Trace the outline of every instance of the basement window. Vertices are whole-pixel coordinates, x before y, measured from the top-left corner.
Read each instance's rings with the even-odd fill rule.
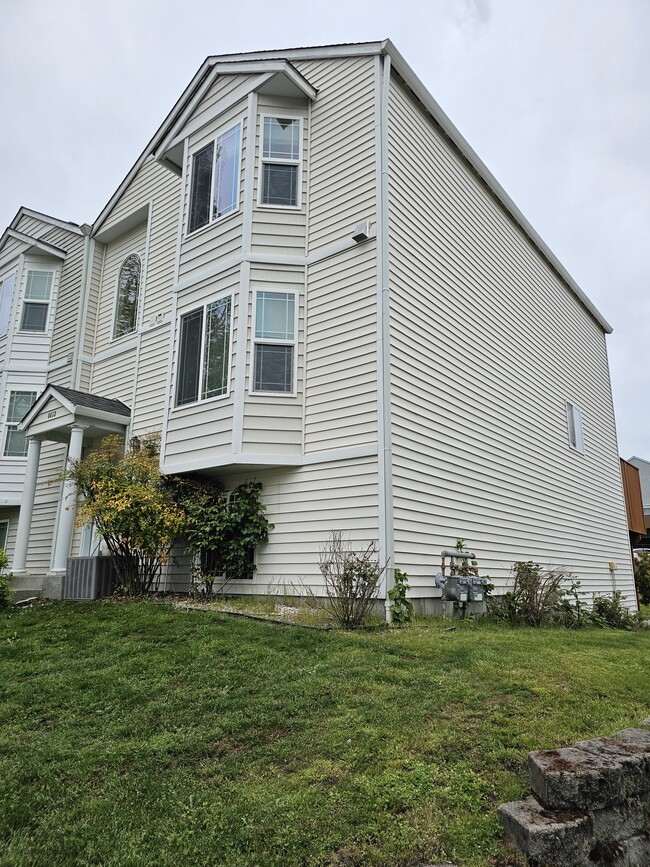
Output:
[[[580,409],[574,404],[567,401],[566,406],[569,446],[574,450],[584,455],[584,444],[582,422],[582,415]]]

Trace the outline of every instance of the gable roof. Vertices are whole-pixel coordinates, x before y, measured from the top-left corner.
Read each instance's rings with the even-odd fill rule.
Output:
[[[50,398],[53,397],[57,400],[71,413],[75,414],[77,409],[81,409],[84,415],[100,419],[105,419],[118,416],[126,419],[130,418],[131,413],[129,408],[119,400],[111,399],[56,385],[48,384],[19,423],[19,427],[23,430],[36,418]]]
[[[606,333],[612,333],[612,327],[586,295],[531,225],[444,112],[390,40],[259,51],[225,55],[208,56],[194,77],[97,219],[93,228],[95,234],[147,158],[155,153],[178,119],[203,85],[206,77],[217,64],[249,64],[271,60],[304,60],[375,55],[390,57],[391,68],[400,76],[424,109],[467,163],[550,266]]]
[[[46,214],[21,206],[9,227],[16,230],[21,220],[24,216],[38,219],[53,226],[61,228],[80,235],[83,233],[80,226],[75,223],[64,221]]]
[[[36,252],[52,256],[56,258],[65,259],[67,252],[57,247],[32,236],[18,231],[11,228],[7,228],[0,239],[0,250],[8,238],[11,238],[20,242],[25,245],[25,252]]]

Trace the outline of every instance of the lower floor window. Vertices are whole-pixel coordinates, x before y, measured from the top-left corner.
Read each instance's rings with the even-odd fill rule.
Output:
[[[30,409],[36,399],[37,392],[11,391],[9,399],[7,417],[7,424],[3,456],[8,457],[26,457],[28,445],[25,433],[18,429],[18,424]]]
[[[8,521],[0,521],[0,550],[5,550],[6,548],[8,532]]]
[[[255,329],[253,391],[258,392],[292,394],[294,389],[296,315],[296,297],[294,293],[262,290],[256,292],[255,311]]]
[[[226,394],[228,390],[230,359],[231,297],[224,297],[181,317],[180,330],[178,371],[176,389],[176,405],[179,406]]]

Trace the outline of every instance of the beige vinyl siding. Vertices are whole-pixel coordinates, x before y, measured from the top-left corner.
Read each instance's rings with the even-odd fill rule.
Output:
[[[60,283],[56,306],[50,358],[50,365],[63,361],[67,362],[65,367],[51,371],[48,376],[48,381],[52,384],[71,386],[72,356],[76,346],[77,324],[81,299],[84,250],[84,237],[56,228],[42,235],[43,240],[67,251],[67,255],[61,267]]]
[[[26,567],[27,572],[35,576],[44,577],[50,569],[51,559],[53,555],[53,538],[56,519],[60,505],[62,490],[62,482],[53,480],[63,471],[67,449],[66,445],[50,442],[44,442],[41,449],[38,477],[27,556]]]
[[[230,452],[232,447],[233,403],[233,391],[235,367],[235,349],[237,341],[239,290],[239,269],[232,269],[219,277],[179,293],[177,319],[175,324],[173,370],[165,452],[164,459],[166,464],[175,464],[187,461],[199,461],[205,467],[210,467],[214,456]],[[186,406],[175,407],[175,383],[177,371],[180,329],[180,317],[202,306],[229,290],[232,294],[231,317],[232,321],[229,394],[205,400]]]
[[[274,266],[258,267],[251,268],[251,287],[247,320],[247,331],[249,338],[247,352],[243,441],[242,452],[299,455],[302,451],[304,360],[304,269]],[[296,335],[295,352],[297,356],[296,396],[252,394],[254,373],[253,362],[255,323],[255,291],[295,292],[298,309],[298,330]]]
[[[350,237],[356,224],[366,219],[374,220],[376,213],[375,170],[374,57],[360,57],[296,62],[296,67],[319,92],[311,107],[309,190],[309,252]]]
[[[16,301],[13,303],[9,330],[13,331],[10,362],[13,369],[20,369],[24,371],[33,371],[39,368],[45,373],[49,359],[53,325],[60,285],[60,261],[43,257],[26,257],[22,274],[18,275],[14,289]],[[43,332],[24,332],[20,331],[27,279],[29,270],[41,270],[53,272],[47,323],[47,330]]]
[[[228,105],[234,101],[239,105],[243,102],[244,106],[246,99],[245,93],[254,77],[248,74],[229,74],[217,76],[204,97],[187,121],[187,126],[194,131],[192,135],[204,135],[206,126],[211,125],[216,117],[224,114],[224,109],[229,110]]]
[[[107,349],[118,346],[133,339],[135,332],[113,341],[113,332],[117,293],[117,285],[120,269],[128,255],[135,253],[141,257],[143,267],[140,286],[140,301],[145,290],[145,256],[147,225],[142,224],[114,241],[106,245],[98,306],[94,352],[98,354]]]
[[[159,175],[150,216],[150,242],[147,256],[146,279],[142,288],[144,294],[143,303],[143,324],[160,319],[170,314],[172,303],[171,289],[174,283],[181,188],[181,179],[169,170],[164,170]]]
[[[167,359],[169,348],[169,324],[143,332],[141,337],[138,379],[132,425],[132,434],[139,436],[148,432],[161,430],[163,421],[165,396],[167,385]]]
[[[258,113],[255,131],[255,178],[253,202],[252,249],[254,253],[291,256],[304,256],[306,247],[305,237],[307,205],[309,125],[308,120],[308,104],[306,100],[289,98],[274,97],[261,93],[258,98]],[[261,175],[262,119],[264,115],[302,118],[302,164],[300,197],[301,207],[296,209],[259,206]]]
[[[361,445],[377,442],[376,356],[376,243],[372,241],[309,267],[306,364],[307,374],[305,394],[305,452]]]
[[[575,572],[587,592],[610,592],[612,585],[608,562],[618,562],[617,584],[630,598],[633,587],[613,415],[604,332],[395,81],[391,85],[389,114],[391,349],[394,503],[396,563],[410,574],[415,594],[430,590],[442,550],[462,537],[479,558],[482,569],[502,589],[514,561],[531,559]],[[585,455],[569,449],[565,401],[578,405],[583,417]]]
[[[91,393],[98,396],[119,400],[132,409],[132,394],[137,354],[137,348],[133,347],[101,361],[96,361],[93,368],[91,387]]]
[[[216,264],[219,260],[226,261],[241,254],[243,210],[243,198],[248,120],[246,116],[247,102],[243,99],[223,113],[213,117],[195,134],[189,137],[185,175],[183,234],[179,267],[179,280],[185,280]],[[190,205],[193,157],[200,150],[237,123],[241,123],[241,158],[239,182],[239,209],[191,233],[187,233],[188,215]]]
[[[266,517],[274,526],[269,535],[269,542],[256,552],[257,570],[252,581],[245,581],[229,587],[230,592],[242,593],[281,592],[300,593],[303,586],[322,594],[322,579],[319,569],[319,553],[332,530],[341,530],[351,542],[364,547],[378,538],[377,491],[377,466],[376,457],[319,464],[292,469],[283,468],[219,477],[226,490],[232,490],[237,484],[250,480],[262,481],[262,500],[266,507]]]
[[[168,176],[172,173],[149,157],[143,164],[113,207],[109,215],[102,224],[100,230],[101,234],[118,227],[123,220],[127,220],[133,214],[156,198],[161,185],[165,185],[169,180]]]

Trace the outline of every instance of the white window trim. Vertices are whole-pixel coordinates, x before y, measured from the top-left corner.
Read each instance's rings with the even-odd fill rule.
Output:
[[[187,204],[184,222],[184,235],[193,238],[215,225],[239,213],[242,207],[241,182],[242,158],[243,153],[244,115],[222,127],[215,133],[213,137],[188,153],[187,176],[186,175]],[[237,196],[237,206],[232,211],[217,217],[212,217],[216,173],[216,157],[217,139],[234,129],[238,124],[240,128],[239,141],[239,158],[237,162],[237,178],[236,182]],[[190,231],[189,226],[189,221],[191,205],[194,156],[211,144],[213,145],[213,151],[212,172],[210,194],[210,218],[206,224]]]
[[[567,434],[569,447],[575,452],[582,455],[585,455],[584,437],[582,419],[582,413],[579,407],[574,403],[566,400]],[[575,434],[575,445],[571,440],[571,421],[572,421]]]
[[[9,534],[9,520],[0,520],[0,529],[4,526],[5,530],[4,537],[5,535],[5,540],[3,544],[0,544],[0,549],[6,550],[6,544],[8,540]]]
[[[17,422],[8,422],[9,407],[12,393],[19,393],[27,392],[35,394],[34,402],[38,396],[38,389],[17,388],[13,387],[6,392],[6,407],[2,427],[2,431],[0,443],[0,460],[13,462],[18,461],[23,462],[27,462],[27,454],[23,455],[6,455],[5,452],[9,429],[17,429]]]
[[[179,314],[176,325],[177,345],[174,369],[172,412],[182,411],[229,398],[231,394],[234,317],[234,299],[232,290],[226,290],[213,296],[202,304],[193,306]],[[207,307],[216,302],[229,297],[231,302],[230,314],[229,351],[227,368],[228,372],[226,390],[223,394],[205,398],[200,397],[203,384],[203,367],[205,344],[205,333],[207,317]],[[176,404],[177,381],[180,364],[180,338],[181,332],[180,328],[182,317],[192,313],[200,309],[203,310],[201,337],[201,352],[199,366],[199,398],[195,401],[180,404]]]
[[[28,263],[25,270],[25,281],[19,311],[17,334],[35,336],[40,335],[48,336],[51,335],[52,316],[52,308],[54,303],[57,286],[58,269],[50,267],[36,265]],[[34,300],[26,298],[27,284],[30,272],[39,272],[37,271],[51,273],[52,277],[50,288],[50,296],[47,302],[39,300]],[[30,330],[22,328],[22,323],[25,303],[47,305],[48,309],[46,319],[44,330]]]
[[[305,115],[290,110],[286,111],[267,112],[260,114],[259,131],[259,155],[258,178],[257,206],[265,210],[294,211],[302,211],[303,187],[302,179],[303,173],[303,147]],[[290,159],[264,158],[263,154],[264,140],[263,142],[265,118],[285,118],[300,121],[299,142],[299,155],[297,160]],[[298,165],[298,192],[296,205],[288,205],[266,204],[262,203],[263,179],[263,167],[265,163],[281,165]]]
[[[275,286],[256,287],[253,293],[251,351],[250,372],[248,393],[252,396],[260,397],[273,397],[274,399],[291,398],[297,398],[298,360],[298,329],[300,296],[297,290],[279,288]],[[293,390],[289,392],[254,390],[255,376],[255,345],[259,344],[284,346],[293,345],[294,349],[293,356],[293,369],[292,374]],[[259,338],[255,337],[256,325],[257,297],[260,292],[269,292],[280,293],[294,296],[294,341],[268,338]]]
[[[140,306],[142,302],[142,288],[144,269],[144,256],[139,250],[133,249],[124,255],[120,262],[115,283],[115,287],[113,295],[113,312],[111,328],[111,343],[115,344],[128,338],[133,339],[133,336],[137,334],[139,329],[139,322]],[[138,289],[138,303],[136,312],[135,325],[134,329],[117,337],[114,336],[117,316],[117,307],[119,295],[119,289],[120,275],[123,267],[128,258],[134,255],[138,256],[140,263],[140,277]]]

